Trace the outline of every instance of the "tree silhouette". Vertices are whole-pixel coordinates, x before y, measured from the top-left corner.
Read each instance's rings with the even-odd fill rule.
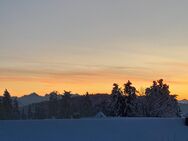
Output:
[[[57,118],[58,110],[58,92],[56,91],[54,91],[50,93],[49,98],[49,118]]]
[[[161,79],[157,81],[154,81],[152,86],[151,87],[146,89],[146,93],[147,107],[147,116],[160,117],[166,117],[179,116],[179,108],[178,103],[176,97],[176,95],[171,95],[169,90],[169,86],[168,85],[163,83],[163,79]]]
[[[128,82],[124,84],[124,94],[126,97],[126,102],[127,108],[126,115],[129,116],[136,116],[137,114],[137,96],[136,92],[137,92],[135,87],[131,85],[133,84],[128,80]]]
[[[3,104],[1,96],[0,98],[0,120],[4,119],[3,118]]]
[[[123,95],[123,93],[121,89],[118,84],[114,83],[113,86],[111,97],[112,101],[111,99],[111,110],[110,115],[113,116],[125,116],[126,112],[125,114],[126,109],[125,111],[126,107],[126,103],[125,99]]]
[[[27,119],[33,119],[34,118],[33,115],[32,105],[29,105],[28,108],[27,113],[27,117],[28,115]]]
[[[20,114],[18,102],[16,96],[13,100],[13,115],[14,119],[19,119],[20,118]]]
[[[64,91],[64,95],[62,97],[61,102],[60,106],[61,104],[60,113],[60,118],[71,118],[71,91]]]
[[[13,107],[12,106],[12,100],[10,94],[7,89],[4,91],[3,97],[3,101],[2,99],[3,105],[3,118],[8,119],[14,118],[12,116]]]
[[[81,114],[83,117],[87,117],[91,116],[92,112],[92,103],[89,96],[89,94],[87,91],[86,95],[83,96],[83,101],[82,108],[81,112],[82,110]]]

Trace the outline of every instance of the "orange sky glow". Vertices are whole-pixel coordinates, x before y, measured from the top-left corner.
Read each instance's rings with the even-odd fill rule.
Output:
[[[0,3],[0,82],[0,91],[2,95],[6,87],[12,95],[20,96],[34,92],[43,95],[52,91],[56,90],[61,93],[65,90],[69,90],[75,93],[85,94],[86,92],[93,93],[110,93],[112,88],[113,83],[117,83],[121,86],[129,80],[139,89],[148,87],[152,85],[152,81],[162,78],[170,87],[172,94],[177,94],[179,99],[188,99],[188,34],[187,1],[180,2],[159,0],[155,1],[148,0],[144,1],[136,0],[117,1],[105,0],[97,0],[93,1],[83,0],[74,1],[66,0],[54,0],[26,1],[22,0],[18,1],[11,1],[2,0]]]

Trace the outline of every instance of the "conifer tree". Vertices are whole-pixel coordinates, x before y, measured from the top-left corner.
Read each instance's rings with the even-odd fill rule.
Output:
[[[86,117],[87,117],[91,116],[92,112],[92,103],[89,96],[89,94],[87,91],[86,95],[83,96],[82,110],[81,116]]]
[[[124,116],[125,114],[125,108],[126,108],[125,104],[125,100],[123,96],[123,94],[121,90],[121,88],[119,88],[119,85],[115,83],[114,82],[111,96],[111,107],[110,105],[111,110],[110,115],[113,116]]]
[[[13,113],[14,119],[19,119],[20,117],[19,105],[16,97],[15,99],[14,97],[13,102]]]
[[[49,118],[56,118],[58,113],[58,92],[56,91],[52,92],[51,91],[49,98],[49,116],[48,114]]]
[[[64,91],[64,95],[62,97],[61,102],[60,117],[61,118],[71,118],[71,92],[69,91]]]
[[[20,115],[22,120],[28,119],[27,118],[26,114],[25,111],[24,107],[21,111],[21,114]]]
[[[13,112],[12,101],[11,96],[7,89],[4,91],[2,103],[3,105],[3,118],[6,119],[12,119],[13,118],[12,115],[13,117]]]
[[[28,106],[27,115],[27,119],[33,119],[33,114],[32,105],[30,105]]]
[[[0,96],[0,120],[4,119],[3,118],[3,107],[2,98]]]
[[[157,81],[154,81],[152,86],[151,87],[146,89],[147,108],[147,116],[158,117],[175,117],[180,115],[180,112],[178,104],[176,97],[176,95],[171,95],[170,92],[169,87],[168,85],[163,83],[163,79],[161,79]]]
[[[133,85],[132,87],[132,84],[129,80],[125,85],[124,83],[124,94],[126,98],[127,109],[126,113],[127,111],[127,116],[136,116],[137,114],[137,98],[136,89]]]

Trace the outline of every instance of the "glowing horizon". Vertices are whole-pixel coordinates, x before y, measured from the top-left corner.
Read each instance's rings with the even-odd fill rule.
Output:
[[[79,93],[83,94],[87,91],[91,93],[110,93],[114,82],[123,85],[127,80],[131,80],[137,89],[151,86],[153,80],[163,78],[170,87],[171,93],[179,95],[178,99],[188,99],[188,42],[187,38],[188,32],[188,19],[186,13],[188,13],[187,6],[188,2],[184,1],[172,1],[170,2],[162,0],[154,1],[147,0],[143,2],[138,0],[116,1],[100,0],[91,1],[81,0],[75,1],[65,0],[61,1],[57,0],[52,1],[48,0],[34,1],[28,1],[20,0],[12,2],[3,0],[0,3],[0,65],[0,96],[6,87],[12,95],[21,96],[32,92],[36,92],[42,95],[54,90],[61,92],[64,90],[69,90],[75,93]]]

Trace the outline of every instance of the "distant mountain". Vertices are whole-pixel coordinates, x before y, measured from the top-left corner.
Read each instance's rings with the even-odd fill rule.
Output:
[[[41,96],[34,92],[28,95],[25,95],[21,97],[18,98],[18,102],[20,106],[24,106],[35,103],[39,103],[44,101],[48,101],[50,96],[50,94],[46,94],[45,96]],[[80,95],[76,94],[71,94],[72,99],[73,97],[77,97]],[[58,98],[59,99],[61,99],[61,95],[59,93]]]
[[[180,99],[179,104],[188,104],[188,100],[184,99],[182,100],[181,101]]]
[[[35,93],[28,94],[30,95],[25,95],[21,97],[18,98],[18,103],[19,101],[20,106],[24,106],[34,103],[38,103],[43,101],[47,101],[49,98],[49,96],[48,95],[42,96],[41,96],[34,92]]]

